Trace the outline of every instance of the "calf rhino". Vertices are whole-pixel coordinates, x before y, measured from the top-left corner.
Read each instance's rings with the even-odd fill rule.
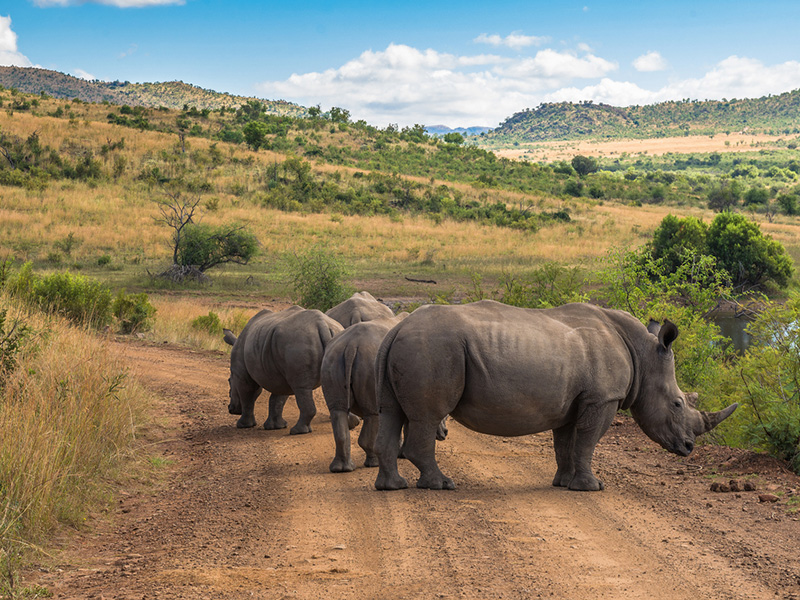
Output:
[[[316,412],[312,391],[320,385],[320,367],[325,349],[335,335],[344,330],[340,324],[317,310],[307,310],[297,305],[279,312],[262,310],[247,323],[238,338],[230,331],[225,331],[225,341],[233,346],[231,353],[230,398],[229,413],[242,415],[237,422],[239,429],[255,426],[254,404],[262,389],[270,392],[268,417],[264,425],[264,429],[279,429],[288,426],[281,413],[289,395],[295,395],[300,415],[298,421],[290,430],[291,435],[311,432],[310,423]]]
[[[350,298],[328,310],[325,314],[330,317],[339,322],[343,327],[347,328],[357,323],[379,319],[388,318],[390,319],[394,317],[394,313],[390,308],[374,298],[369,292],[363,291],[352,294]]]
[[[553,430],[557,470],[552,485],[587,491],[602,490],[604,485],[592,474],[591,465],[594,449],[619,409],[628,409],[645,434],[671,452],[685,456],[693,450],[695,437],[711,429],[737,409],[735,404],[717,413],[703,413],[689,406],[675,379],[674,359],[671,347],[679,332],[668,320],[654,334],[630,314],[586,304],[572,304],[544,310],[522,309],[487,300],[460,306],[428,306],[418,310],[391,330],[382,341],[375,366],[381,418],[376,445],[380,469],[374,487],[384,490],[405,488],[408,484],[397,471],[398,441],[404,421],[409,421],[404,455],[421,471],[417,488],[454,489],[453,480],[442,474],[435,459],[435,431],[441,419],[449,413],[452,418],[474,431],[501,436],[517,436]]]
[[[374,450],[375,439],[378,431],[378,406],[375,391],[375,359],[384,335],[407,314],[403,312],[402,316],[371,320],[354,324],[335,337],[326,348],[321,367],[321,386],[330,413],[335,444],[335,457],[329,467],[331,472],[351,472],[355,467],[350,457],[350,412],[364,419],[358,442],[366,454],[365,467],[376,467],[378,463]]]

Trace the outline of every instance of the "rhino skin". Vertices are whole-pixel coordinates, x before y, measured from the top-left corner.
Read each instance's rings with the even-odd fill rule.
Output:
[[[362,291],[353,294],[350,298],[328,310],[325,314],[340,323],[343,327],[347,328],[358,323],[379,319],[392,318],[395,316],[392,310],[387,306],[373,297],[369,292]]]
[[[290,430],[291,435],[311,432],[310,423],[316,413],[312,390],[320,386],[320,368],[325,349],[335,335],[344,330],[340,324],[317,310],[307,310],[297,305],[279,312],[263,310],[250,319],[238,337],[228,330],[224,332],[224,340],[233,346],[231,352],[230,396],[229,413],[241,415],[237,422],[237,428],[255,427],[254,404],[262,389],[270,392],[268,417],[263,427],[268,430],[285,428],[287,423],[282,416],[284,406],[290,394],[295,396],[300,414],[298,421]]]
[[[692,452],[696,435],[709,431],[736,409],[735,404],[717,413],[703,413],[690,406],[676,382],[671,346],[678,334],[677,326],[667,321],[654,334],[629,313],[585,304],[571,304],[549,309],[521,309],[486,300],[466,305],[422,307],[390,331],[383,340],[376,361],[377,392],[380,409],[379,431],[376,444],[380,467],[374,487],[383,490],[402,489],[409,484],[397,471],[397,445],[404,420],[409,420],[404,454],[420,471],[417,488],[454,489],[453,480],[441,473],[435,458],[435,431],[445,414],[474,431],[499,436],[517,436],[552,430],[557,468],[552,484],[573,490],[596,491],[604,488],[590,470],[594,449],[619,409],[628,409],[645,434],[669,451],[685,456]]]
[[[335,447],[335,456],[329,467],[331,472],[351,472],[356,468],[350,456],[350,431],[351,427],[350,412],[364,419],[358,442],[366,454],[365,467],[377,467],[378,461],[374,449],[378,428],[378,405],[375,390],[375,361],[379,347],[384,337],[407,313],[400,316],[360,322],[348,327],[340,334],[336,336],[326,348],[321,367],[321,384],[326,403],[330,413]]]

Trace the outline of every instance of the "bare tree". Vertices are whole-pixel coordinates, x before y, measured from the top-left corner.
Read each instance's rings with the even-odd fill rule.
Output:
[[[179,248],[184,228],[193,222],[194,216],[200,201],[200,196],[185,197],[181,190],[173,190],[163,187],[164,198],[157,200],[160,217],[156,217],[156,222],[165,224],[173,230],[172,237],[173,265],[177,265]]]

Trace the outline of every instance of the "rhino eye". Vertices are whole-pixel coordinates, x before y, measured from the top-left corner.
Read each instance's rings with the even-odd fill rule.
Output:
[[[682,406],[682,404],[680,400],[675,400],[673,404],[675,408],[681,408]]]

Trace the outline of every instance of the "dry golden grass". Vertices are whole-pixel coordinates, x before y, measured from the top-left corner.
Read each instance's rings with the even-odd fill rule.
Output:
[[[11,307],[8,319],[16,319],[32,328],[33,334],[19,356],[18,367],[3,375],[0,394],[0,565],[19,548],[20,540],[37,540],[58,522],[74,525],[80,524],[89,512],[104,500],[106,489],[117,468],[130,457],[149,398],[136,382],[128,377],[126,367],[104,338],[92,335],[59,319],[46,317],[2,297],[2,306]]]
[[[688,153],[735,152],[752,151],[756,148],[775,143],[783,137],[763,134],[753,135],[739,133],[729,134],[684,136],[647,139],[625,139],[608,141],[590,140],[521,143],[513,148],[497,150],[496,154],[507,158],[549,162],[561,160],[570,160],[577,154],[600,157],[617,157],[623,154],[641,154],[660,155],[668,153]]]

